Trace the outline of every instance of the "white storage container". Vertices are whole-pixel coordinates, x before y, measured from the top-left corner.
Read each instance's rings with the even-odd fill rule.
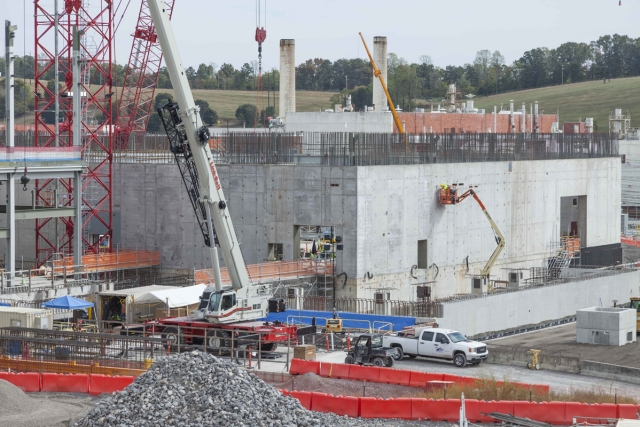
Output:
[[[0,327],[18,327],[44,329],[52,329],[53,323],[53,310],[33,308],[13,307],[0,307]]]

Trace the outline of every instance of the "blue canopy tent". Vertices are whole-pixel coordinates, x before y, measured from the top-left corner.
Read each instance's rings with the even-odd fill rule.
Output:
[[[71,310],[89,308],[95,305],[91,302],[73,297],[74,296],[63,296],[44,303],[41,306],[45,308],[58,309]]]

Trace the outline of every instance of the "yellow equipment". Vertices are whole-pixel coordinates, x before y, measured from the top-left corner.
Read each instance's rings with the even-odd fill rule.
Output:
[[[342,318],[333,318],[331,319],[327,319],[326,322],[326,331],[329,332],[333,332],[338,333],[342,332],[343,328]]]
[[[385,93],[395,122],[400,134],[402,134],[406,144],[406,141],[405,131],[399,118],[385,83],[381,75],[381,71],[377,67],[368,48],[368,47],[361,32],[358,32],[363,42],[366,51],[369,57],[372,66],[374,71],[374,76],[378,77],[378,78]]]
[[[637,313],[637,318],[636,322],[637,328],[637,332],[640,332],[640,297],[631,297],[630,300],[630,308],[636,309]]]
[[[529,369],[533,369],[538,370],[540,369],[539,358],[539,356],[542,351],[542,350],[529,349],[528,353],[532,354],[532,362],[528,363],[527,365]]]

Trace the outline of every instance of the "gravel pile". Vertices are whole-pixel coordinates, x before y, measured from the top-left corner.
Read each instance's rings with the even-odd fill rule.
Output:
[[[6,381],[0,379],[0,426],[23,427],[52,427],[69,426],[82,417],[91,406],[92,398],[85,394],[55,393],[38,393],[26,394],[21,389]]]
[[[309,411],[303,408],[298,400],[283,395],[276,389],[232,363],[198,351],[173,356],[159,361],[124,390],[102,399],[76,426],[86,427],[91,426],[195,426],[297,426],[383,427],[413,425],[404,421],[390,420],[365,420]]]

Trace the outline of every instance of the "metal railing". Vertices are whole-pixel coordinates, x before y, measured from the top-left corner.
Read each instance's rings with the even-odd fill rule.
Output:
[[[302,298],[302,309],[306,310],[323,311],[333,311],[335,301],[335,307],[338,312],[342,312],[362,314],[372,314],[398,316],[421,317],[429,318],[434,317],[441,317],[442,308],[439,302],[387,300],[383,301],[373,299],[337,297],[339,298],[319,296],[306,296]],[[290,299],[294,302],[295,298],[289,298],[287,302],[288,304]]]
[[[248,265],[247,270],[251,281],[255,283],[261,283],[266,281],[289,280],[311,277],[315,276],[332,275],[334,266],[333,262],[327,261],[299,260],[293,261],[276,261],[264,263]],[[196,283],[213,282],[214,280],[212,269],[195,270],[195,279]],[[222,267],[220,271],[221,278],[223,283],[230,283],[230,278],[226,267]]]

